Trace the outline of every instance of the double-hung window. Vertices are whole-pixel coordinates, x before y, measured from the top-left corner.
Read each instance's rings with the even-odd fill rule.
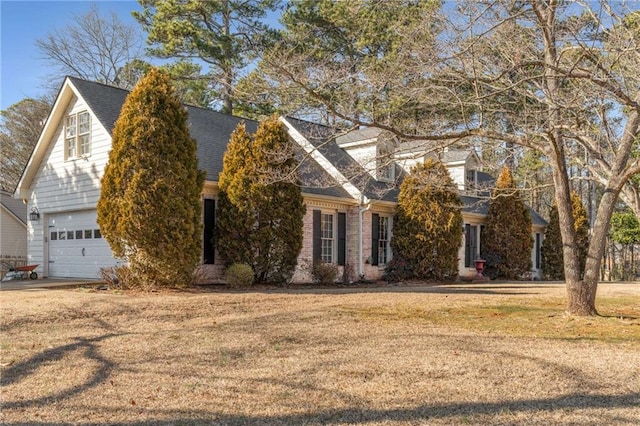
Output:
[[[330,214],[322,213],[321,218],[321,260],[325,263],[334,263],[335,232],[334,214]]]
[[[86,111],[66,116],[65,127],[65,153],[66,159],[71,159],[79,157],[84,157],[90,155],[91,145],[91,123],[90,114]]]
[[[385,216],[380,216],[378,223],[378,265],[383,265],[387,264],[390,259],[390,218]]]
[[[384,216],[374,213],[372,216],[372,226],[371,230],[372,236],[372,244],[371,261],[372,265],[376,265],[380,266],[385,265],[391,260],[392,255],[390,245],[392,226],[392,220],[390,216]]]

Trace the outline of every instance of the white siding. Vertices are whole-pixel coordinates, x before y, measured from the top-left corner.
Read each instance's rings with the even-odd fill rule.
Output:
[[[465,190],[466,170],[464,164],[459,166],[454,166],[446,167],[453,181],[461,191]]]
[[[377,160],[377,153],[375,144],[369,144],[369,145],[349,147],[344,150],[363,167],[372,177],[376,178]]]
[[[75,211],[95,208],[100,194],[100,183],[111,147],[111,138],[99,121],[91,111],[91,153],[86,159],[81,158],[65,161],[64,144],[64,118],[69,114],[88,110],[87,105],[80,99],[74,96],[70,102],[61,121],[57,125],[48,149],[33,181],[32,192],[29,201],[29,209],[35,205],[41,213],[40,221],[28,223],[29,248],[29,262],[44,264],[44,276],[47,276],[48,268],[44,261],[47,257],[43,228],[47,225],[47,216],[62,211]]]

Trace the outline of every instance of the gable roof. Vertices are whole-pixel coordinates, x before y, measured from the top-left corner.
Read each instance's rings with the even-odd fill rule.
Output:
[[[230,135],[240,123],[244,122],[248,132],[253,133],[257,130],[258,122],[202,108],[186,105],[188,116],[187,123],[191,136],[197,141],[197,155],[199,168],[206,172],[206,180],[217,181],[223,165],[223,156],[227,146]],[[115,87],[71,77],[68,77],[79,93],[107,131],[112,135],[113,128],[129,91]]]
[[[26,226],[27,220],[27,207],[21,200],[13,198],[12,194],[8,192],[4,191],[0,191],[0,206],[19,221]]]
[[[315,151],[328,161],[345,180],[364,196],[370,199],[396,202],[399,193],[397,184],[399,179],[393,182],[384,182],[376,180],[358,162],[339,146],[336,140],[336,134],[340,130],[288,116],[283,119],[306,139]],[[396,177],[403,177],[403,170],[396,165]],[[366,132],[368,136],[376,132]],[[355,141],[349,138],[349,142]],[[358,137],[363,136],[359,133]]]
[[[83,99],[106,132],[111,136],[116,122],[129,91],[124,89],[68,76],[63,83],[39,140],[21,178],[18,188],[22,190],[20,194],[21,198],[27,198],[26,193],[44,156],[47,144],[61,119],[67,105],[74,95]],[[248,132],[253,133],[257,130],[259,122],[202,108],[186,105],[188,116],[187,123],[190,134],[197,142],[198,167],[206,173],[206,181],[218,181],[223,165],[223,158],[231,134],[239,123],[244,122]],[[349,197],[347,192],[313,160],[309,160],[300,169],[300,176],[303,186],[303,192],[336,197]],[[313,184],[320,177],[331,184],[319,187]]]

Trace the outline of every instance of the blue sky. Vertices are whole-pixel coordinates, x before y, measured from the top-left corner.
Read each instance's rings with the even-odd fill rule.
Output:
[[[0,108],[4,110],[9,106],[27,97],[36,97],[44,93],[43,83],[48,74],[46,62],[40,58],[34,42],[55,29],[61,29],[74,21],[74,16],[86,14],[93,4],[97,4],[101,13],[106,14],[116,12],[122,21],[137,26],[137,24],[131,15],[131,11],[141,9],[136,1],[115,0],[107,1],[22,1],[0,0]]]

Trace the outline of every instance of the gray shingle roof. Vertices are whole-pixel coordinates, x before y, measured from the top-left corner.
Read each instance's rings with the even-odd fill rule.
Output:
[[[190,134],[197,142],[197,154],[199,169],[206,171],[206,179],[210,181],[218,181],[223,165],[223,157],[231,134],[238,124],[244,121],[248,132],[253,133],[257,130],[258,122],[202,108],[191,106],[186,106],[188,114],[188,123]],[[106,130],[111,134],[129,91],[119,88],[76,78],[68,77]],[[300,168],[300,177],[302,184],[302,191],[306,193],[337,197],[350,198],[348,193],[325,171],[312,159],[306,157]],[[318,182],[324,183],[319,186]]]
[[[488,198],[468,196],[460,196],[463,205],[462,210],[463,212],[483,215],[487,215],[490,203],[490,199]],[[545,219],[529,206],[526,206],[530,214],[533,225],[542,226],[547,226],[548,224]]]
[[[335,136],[340,130],[331,128],[326,126],[290,117],[286,117],[287,121],[299,132],[326,158],[338,169],[338,171],[366,196],[371,199],[390,201],[396,201],[398,194],[398,183],[404,174],[400,167],[396,167],[396,182],[382,182],[375,179],[354,159],[337,144]]]
[[[8,192],[4,191],[0,191],[0,204],[8,210],[21,221],[26,224],[27,222],[27,207],[21,200],[13,198],[12,194]]]
[[[206,172],[206,180],[217,181],[222,168],[223,157],[230,135],[239,123],[244,121],[248,131],[252,133],[257,130],[258,122],[192,106],[187,106],[189,131],[191,135],[197,142],[197,153],[199,168]],[[123,104],[129,91],[111,86],[70,77],[71,82],[78,90],[93,112],[108,132],[111,134]]]

